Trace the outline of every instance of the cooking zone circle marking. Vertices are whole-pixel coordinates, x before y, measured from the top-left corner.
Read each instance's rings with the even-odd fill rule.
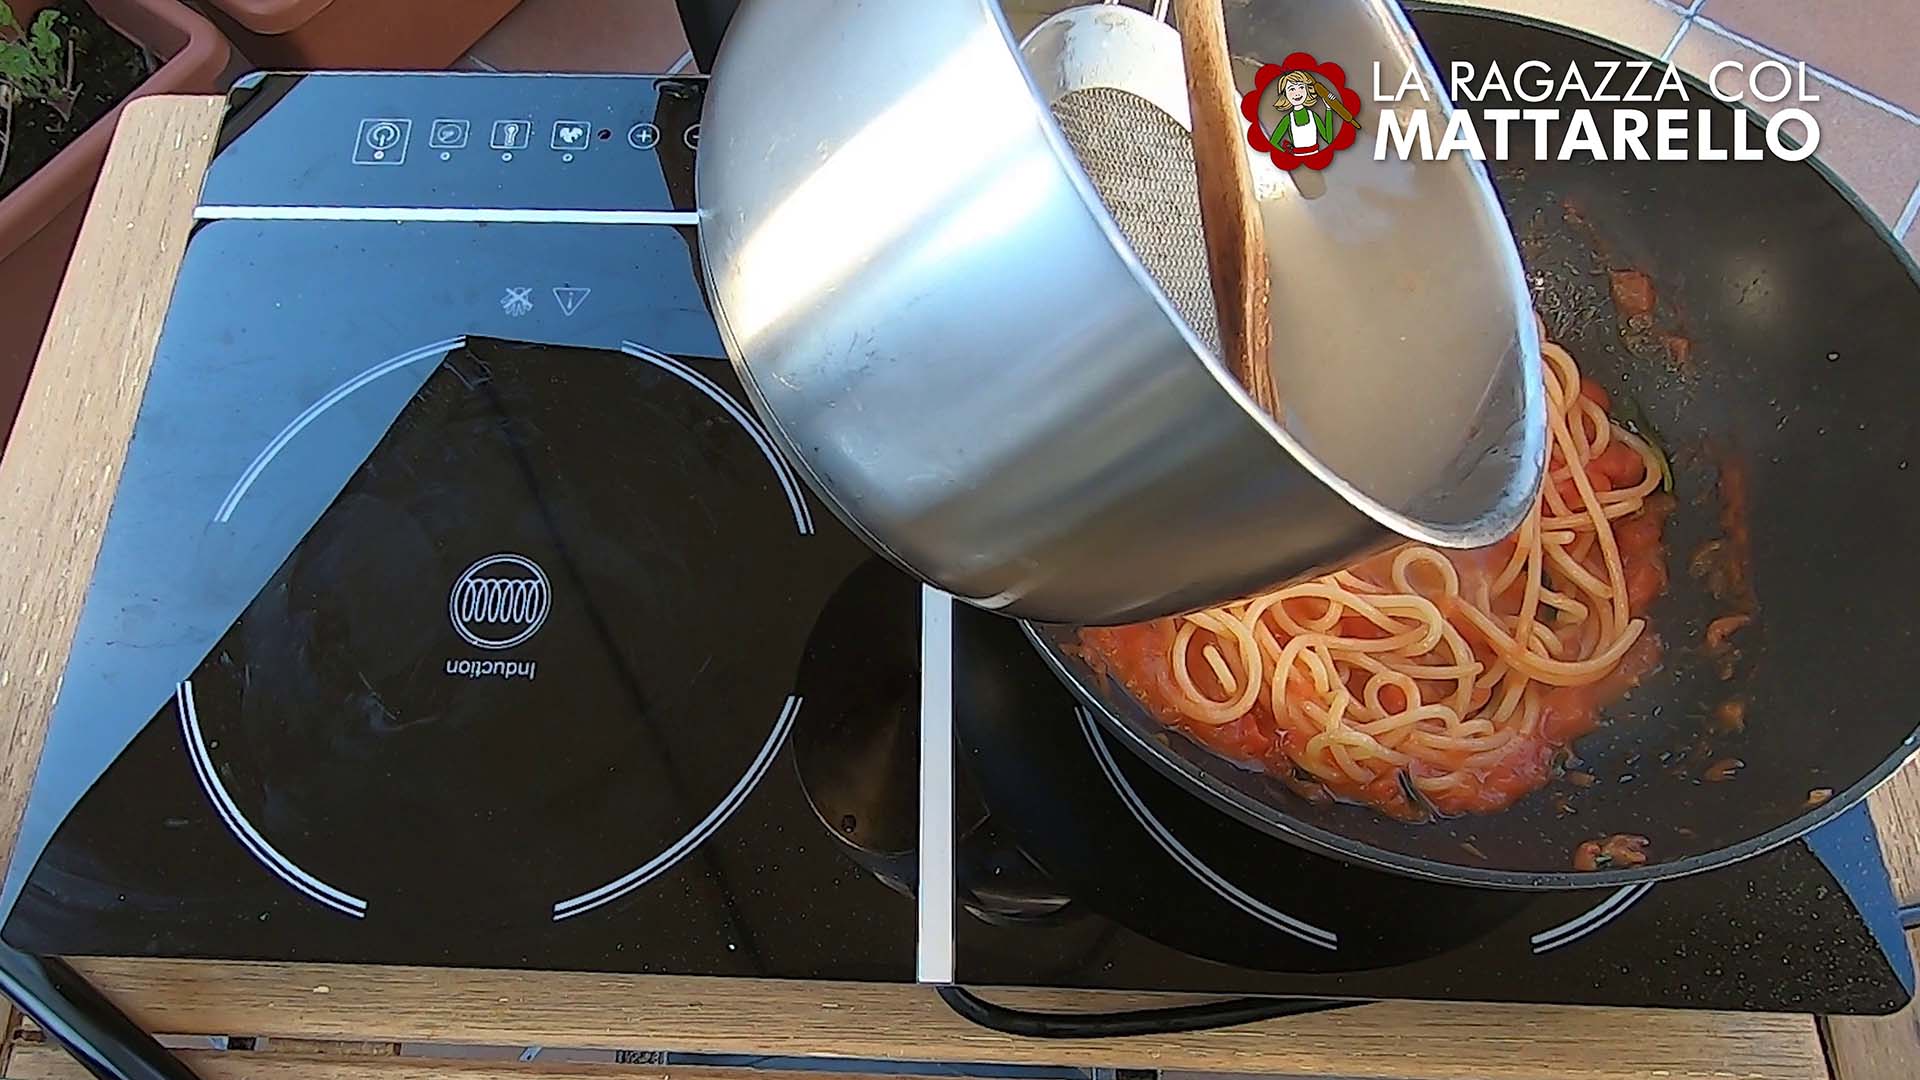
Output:
[[[501,650],[525,643],[537,633],[551,612],[551,580],[531,558],[502,551],[476,561],[455,580],[448,599],[449,620],[459,637],[480,649]],[[682,837],[633,870],[594,889],[553,904],[552,919],[557,922],[608,904],[642,887],[668,871],[724,825],[768,771],[791,730],[804,699],[789,695],[764,744],[731,791]],[[350,916],[364,919],[368,902],[319,880],[272,846],[243,813],[221,781],[194,707],[191,681],[178,684],[176,700],[187,745],[198,778],[226,825],[245,848],[274,874],[306,896]],[[290,442],[329,409],[369,383],[423,360],[439,359],[468,341],[461,335],[421,346],[365,369],[327,392],[288,422],[253,459],[222,500],[214,521],[228,522],[247,493]],[[654,366],[693,388],[719,406],[748,435],[773,470],[801,536],[815,535],[813,521],[796,475],[778,455],[758,422],[724,389],[688,365],[632,341],[622,341],[619,352]]]
[[[214,519],[221,523],[228,522],[240,501],[265,469],[289,442],[327,410],[353,392],[383,376],[426,358],[441,356],[465,344],[466,337],[458,336],[420,347],[369,368],[331,390],[300,413],[281,430],[253,460],[222,501]]]
[[[812,535],[814,531],[810,510],[799,493],[799,484],[794,474],[783,458],[775,452],[769,440],[757,422],[744,411],[736,401],[716,384],[682,363],[631,341],[622,341],[621,352],[646,361],[678,377],[698,389],[716,403],[743,427],[772,467],[793,510],[798,531],[803,535]]]
[[[195,707],[192,683],[189,679],[176,687],[175,702],[191,761],[199,780],[222,819],[245,849],[277,876],[303,894],[335,910],[356,918],[364,918],[368,907],[366,901],[327,884],[298,866],[271,845],[243,814],[220,780],[201,729]]]
[[[558,922],[589,911],[618,899],[645,885],[673,867],[720,828],[752,791],[770,767],[777,752],[787,739],[803,701],[798,695],[789,695],[768,739],[733,789],[698,823],[674,844],[630,872],[593,890],[555,903],[552,920]]]
[[[542,569],[530,559],[511,553],[498,553],[479,560],[467,568],[454,582],[447,607],[453,628],[465,641],[479,648],[494,650],[507,649],[526,642],[539,630],[550,613],[552,596],[551,583]]]
[[[1338,950],[1338,935],[1279,911],[1234,885],[1184,846],[1152,812],[1120,771],[1089,712],[1077,707],[1076,712],[1088,742],[1102,771],[1133,815],[1163,849],[1203,884],[1222,898],[1267,925],[1315,946],[1332,951]]]
[[[1585,913],[1567,922],[1532,935],[1530,939],[1533,953],[1540,954],[1570,943],[1598,929],[1617,917],[1651,890],[1656,882],[1643,883],[1621,887],[1605,900]]]
[[[248,491],[287,444],[326,411],[357,390],[386,375],[427,358],[441,356],[465,344],[466,336],[458,336],[420,347],[373,366],[334,388],[293,418],[250,463],[222,501],[213,520],[227,523]],[[621,342],[620,352],[647,362],[693,386],[717,404],[745,430],[771,466],[793,511],[797,531],[802,535],[815,534],[810,510],[801,495],[797,477],[773,448],[757,421],[718,385],[682,363],[630,340]]]

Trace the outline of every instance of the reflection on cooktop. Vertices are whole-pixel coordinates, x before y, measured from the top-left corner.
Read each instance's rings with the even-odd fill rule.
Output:
[[[792,610],[766,612],[749,638],[738,620],[805,558],[783,472],[713,399],[719,389],[674,360],[472,342],[443,361],[347,485],[208,658],[180,687],[174,706],[200,780],[238,839],[277,876],[318,902],[355,917],[391,907],[391,918],[432,923],[455,905],[481,924],[576,917],[664,874],[724,822],[763,775],[803,703],[792,682],[808,627]],[[698,716],[729,716],[727,724],[692,723]]]
[[[799,870],[786,897],[866,879],[823,838],[786,837],[809,803],[786,741],[799,717],[857,726],[869,712],[896,724],[917,701],[919,588],[832,526],[818,527],[793,475],[771,451],[726,370],[632,348],[620,353],[471,339],[445,356],[298,544],[57,835],[7,933],[57,949],[278,955],[289,923],[323,926],[321,956],[516,963],[488,940],[538,942],[563,929],[662,905],[699,914],[658,924],[688,954],[712,945],[761,971],[780,973],[769,929],[750,918],[775,863]],[[247,889],[207,888],[187,924],[135,944],[111,931],[148,897],[145,915],[179,917],[183,877],[177,833],[208,846],[211,826],[253,861],[252,872],[218,859]],[[803,968],[845,963],[885,974],[911,964],[911,901],[886,891],[824,922],[889,926],[867,945],[816,941]],[[158,794],[151,773],[192,779],[200,805],[165,794],[157,848],[137,844],[125,802],[92,828],[115,787]],[[264,895],[258,935],[212,932],[242,921]],[[915,776],[918,745],[908,736],[891,755]],[[239,500],[231,517],[272,511],[272,504]],[[865,649],[878,625],[897,649]],[[651,970],[662,954],[653,946],[631,962]],[[252,491],[271,491],[270,462]],[[317,452],[293,438],[287,453]]]
[[[967,984],[1164,989],[1305,996],[1643,1004],[1680,1000],[1705,1008],[1792,1010],[1814,1003],[1867,1012],[1897,1009],[1910,995],[1913,976],[1871,826],[1862,809],[1824,828],[1811,839],[1718,871],[1653,885],[1541,893],[1475,888],[1367,869],[1308,852],[1235,821],[1178,788],[1107,731],[1053,678],[1019,633],[992,615],[957,609],[955,725],[959,762],[1007,844],[1032,861],[1065,907],[1043,925],[979,919],[960,921],[957,978]],[[958,885],[963,892],[982,883],[961,861]]]

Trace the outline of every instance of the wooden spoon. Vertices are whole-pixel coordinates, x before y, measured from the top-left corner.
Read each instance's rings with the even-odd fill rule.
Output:
[[[1223,358],[1255,402],[1277,419],[1278,399],[1270,363],[1269,279],[1265,240],[1246,152],[1238,94],[1232,78],[1221,0],[1173,0],[1181,38],[1192,123],[1192,145],[1211,283],[1215,300]]]

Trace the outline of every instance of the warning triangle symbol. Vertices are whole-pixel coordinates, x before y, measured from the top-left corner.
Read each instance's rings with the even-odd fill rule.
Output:
[[[563,286],[553,288],[553,293],[564,315],[571,317],[590,294],[591,288]]]

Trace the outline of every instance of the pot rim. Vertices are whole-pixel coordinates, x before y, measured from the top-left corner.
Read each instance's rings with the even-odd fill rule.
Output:
[[[1441,548],[1468,549],[1489,546],[1513,534],[1530,512],[1546,473],[1545,452],[1535,461],[1522,461],[1518,468],[1533,473],[1524,498],[1515,498],[1511,481],[1501,504],[1473,520],[1453,525],[1424,520],[1385,504],[1323,462],[1254,401],[1234,375],[1193,330],[1126,239],[1052,113],[997,0],[976,0],[977,7],[996,27],[1028,90],[1029,118],[1037,122],[1059,166],[1112,251],[1174,329],[1193,357],[1243,414],[1305,470],[1370,520],[1403,538]],[[1545,431],[1547,406],[1542,373],[1537,362],[1521,374],[1524,413]],[[1123,20],[1141,19],[1168,33],[1178,33],[1149,14],[1122,4],[1101,4],[1098,11]],[[1521,319],[1519,328],[1521,358],[1539,356],[1539,341],[1532,319]],[[1470,163],[1481,179],[1482,199],[1489,214],[1501,214],[1483,167]],[[1532,312],[1531,297],[1524,295],[1524,278],[1514,252],[1513,286],[1520,292],[1517,310]],[[1368,4],[1390,21],[1408,41],[1418,42],[1403,15]],[[1440,85],[1430,69],[1425,72],[1436,86]]]

